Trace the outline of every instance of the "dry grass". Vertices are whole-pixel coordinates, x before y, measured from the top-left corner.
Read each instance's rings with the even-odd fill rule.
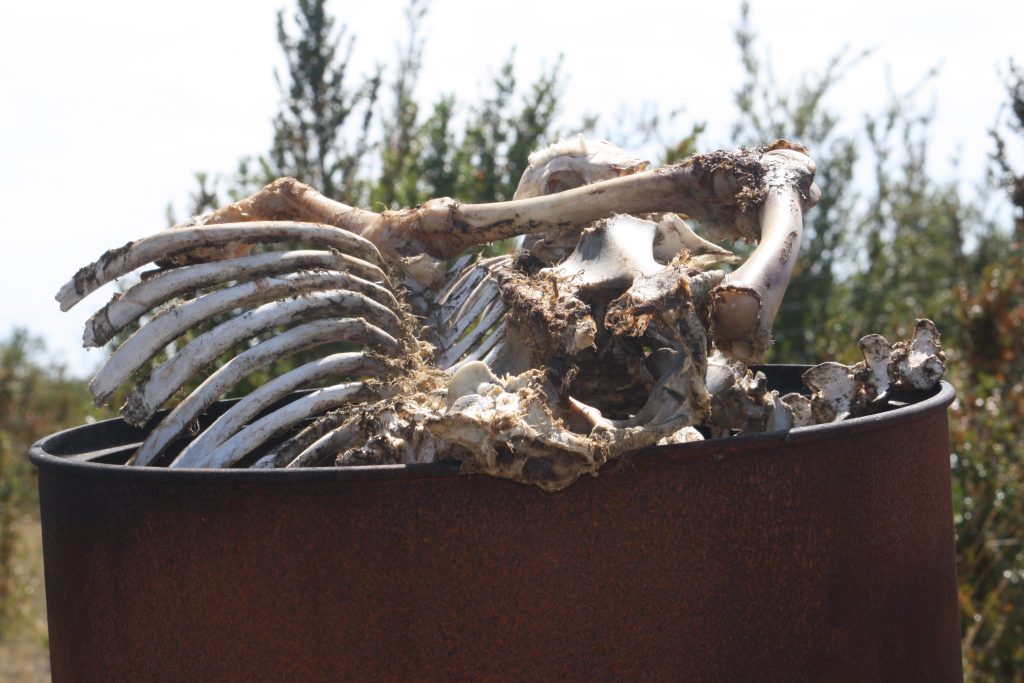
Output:
[[[33,683],[50,680],[49,658],[43,570],[43,557],[40,521],[37,516],[24,516],[18,521],[11,569],[14,589],[10,598],[12,602],[11,617],[0,625],[0,681],[12,683]]]

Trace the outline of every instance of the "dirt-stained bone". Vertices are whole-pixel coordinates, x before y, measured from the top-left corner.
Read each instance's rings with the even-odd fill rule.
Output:
[[[295,467],[460,460],[465,471],[491,473],[556,491],[628,451],[661,443],[686,443],[702,436],[794,428],[878,409],[893,392],[926,389],[940,378],[945,363],[933,324],[919,320],[914,339],[892,345],[876,335],[861,340],[865,361],[850,367],[823,363],[805,375],[812,396],[769,391],[762,374],[746,368],[770,347],[771,326],[798,256],[803,215],[818,199],[813,163],[801,146],[780,140],[760,148],[710,152],[658,170],[608,143],[578,139],[559,142],[533,156],[514,201],[471,206],[443,197],[409,209],[377,213],[342,205],[291,179],[279,179],[251,197],[110,252],[79,271],[57,294],[65,311],[102,284],[154,261],[160,269],[103,307],[87,324],[84,342],[99,346],[136,321],[143,327],[120,347],[90,385],[98,401],[108,397],[185,332],[195,337],[133,389],[121,414],[140,425],[187,383],[207,377],[153,431],[131,461],[137,465]],[[171,448],[207,407],[251,373],[285,356],[343,339],[357,349],[306,363],[255,390],[178,452]],[[697,235],[694,225],[714,238],[758,242],[751,258],[731,272],[710,269],[736,260],[732,253]],[[520,253],[480,260],[470,249],[490,241],[526,235]],[[309,390],[286,407],[270,407],[290,391]],[[250,246],[282,244],[292,250],[249,254]]]
[[[578,134],[575,138],[562,139],[529,155],[529,165],[522,176],[513,198],[520,199],[548,195],[600,181],[632,174],[647,169],[649,161],[631,155],[608,141],[587,139]]]
[[[811,404],[816,422],[823,423],[865,413],[873,404],[884,398],[892,391],[926,391],[934,388],[944,375],[946,359],[941,347],[939,334],[933,322],[926,319],[916,321],[914,337],[910,340],[900,341],[890,346],[883,336],[875,334],[866,336],[859,343],[865,361],[849,366],[833,362],[824,363],[807,370],[803,377],[805,383],[812,391]]]

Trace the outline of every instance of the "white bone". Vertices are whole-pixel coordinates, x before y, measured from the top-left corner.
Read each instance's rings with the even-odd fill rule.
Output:
[[[193,265],[161,271],[141,281],[122,293],[116,294],[112,300],[87,321],[83,338],[84,347],[95,347],[104,344],[125,327],[156,307],[178,296],[228,281],[242,281],[306,269],[326,269],[349,273],[353,283],[344,288],[364,293],[392,308],[398,305],[390,291],[391,283],[380,268],[365,261],[336,252],[304,250],[298,251],[264,253],[221,261]]]
[[[217,225],[197,228],[170,229],[129,243],[120,248],[105,253],[95,262],[81,269],[61,288],[56,297],[63,311],[68,310],[83,298],[103,285],[148,263],[198,248],[238,243],[307,242],[326,247],[331,247],[375,264],[382,264],[380,253],[374,245],[363,237],[341,229],[317,224],[263,221],[259,222]]]
[[[233,406],[178,455],[170,466],[177,467],[196,467],[208,453],[218,447],[242,429],[244,425],[266,408],[290,393],[311,383],[340,377],[357,375],[378,377],[388,371],[388,366],[380,360],[371,358],[362,353],[340,353],[307,363],[276,378],[259,387]]]
[[[884,397],[888,392],[890,383],[888,369],[892,348],[886,339],[880,335],[873,334],[863,337],[858,343],[864,358],[865,372],[857,375],[863,374],[862,382],[869,401]]]
[[[316,390],[251,423],[205,456],[195,466],[209,468],[227,467],[241,459],[282,431],[308,418],[349,403],[359,397],[364,389],[363,382],[341,384]]]
[[[732,263],[740,260],[730,251],[703,238],[696,234],[688,223],[676,214],[672,213],[666,213],[655,218],[657,225],[657,234],[654,241],[654,248],[653,252],[655,259],[662,263],[667,263],[684,250],[688,251],[692,256],[709,255],[715,257],[715,263]]]
[[[893,345],[893,352],[890,364],[890,376],[900,389],[931,390],[941,379],[945,370],[945,356],[941,349],[940,336],[933,322],[926,319],[921,319],[916,322],[914,336],[910,341],[899,342]]]
[[[328,433],[339,428],[347,422],[352,421],[358,422],[359,418],[354,416],[344,408],[339,408],[328,412],[314,420],[309,424],[275,448],[273,453],[268,455],[269,461],[267,466],[279,468],[285,467],[310,446]]]
[[[341,273],[326,271],[312,271],[259,279],[209,293],[163,311],[123,342],[109,358],[106,365],[90,386],[104,391],[120,385],[133,372],[158,353],[168,344],[189,330],[221,313],[311,291],[334,291],[347,290],[353,279]],[[397,333],[398,327],[392,327],[388,330]],[[381,311],[390,310],[379,304]],[[97,400],[109,394],[101,393]]]
[[[286,468],[295,468],[313,466],[318,464],[333,455],[337,455],[353,444],[356,438],[362,435],[357,420],[352,420],[325,434],[288,463]]]
[[[856,381],[849,367],[835,362],[826,362],[813,367],[803,374],[803,382],[815,392],[812,398],[812,412],[817,423],[826,423],[844,419],[849,416],[854,406],[858,389]]]
[[[505,314],[507,309],[500,300],[492,301],[490,306],[481,312],[479,319],[475,321],[475,326],[442,355],[438,359],[438,365],[443,368],[449,367],[469,350],[478,346],[479,342],[487,335],[494,335],[493,327]],[[466,320],[474,321],[473,317]]]
[[[586,139],[581,135],[568,139],[562,139],[543,149],[529,155],[529,165],[524,172],[513,199],[522,199],[550,194],[641,171],[647,168],[649,162],[629,154],[607,141]]]
[[[243,314],[197,337],[176,355],[155,369],[146,383],[134,389],[122,409],[122,417],[131,424],[141,424],[148,418],[198,371],[241,342],[264,330],[316,315],[360,315],[386,327],[395,326],[394,314],[362,295],[349,292],[330,291],[313,293],[300,298],[270,303]],[[350,339],[355,342],[369,344],[384,352],[393,353],[399,351],[399,344],[390,334],[362,318],[353,320]],[[113,383],[108,378],[116,373],[112,370],[110,375],[103,375],[103,381]],[[102,377],[98,373],[94,382]]]
[[[321,344],[345,340],[350,324],[344,320],[326,320],[307,324],[288,331],[241,353],[216,371],[170,412],[150,434],[134,456],[130,464],[149,465],[164,453],[171,442],[187,429],[206,409],[233,387],[244,377],[278,359]],[[285,394],[274,393],[279,386],[290,386],[284,393],[292,391],[315,379],[334,377],[355,371],[367,375],[379,375],[386,369],[383,363],[362,353],[349,353],[330,356],[287,373],[259,387],[236,404],[183,449],[171,465],[189,467],[193,459],[223,441],[255,415]]]

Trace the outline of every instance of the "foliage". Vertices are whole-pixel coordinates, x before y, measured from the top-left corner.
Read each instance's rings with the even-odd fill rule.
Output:
[[[775,323],[776,355],[794,363],[818,362],[821,352],[821,321],[827,319],[833,306],[839,258],[852,221],[856,197],[852,191],[854,172],[861,146],[855,133],[842,130],[840,116],[825,105],[827,96],[850,69],[867,56],[866,52],[852,54],[846,49],[829,59],[823,72],[804,74],[799,84],[790,91],[778,85],[773,74],[764,67],[757,51],[757,36],[751,22],[749,3],[741,4],[741,20],[735,34],[745,78],[734,96],[738,117],[733,129],[733,144],[755,145],[781,138],[798,141],[808,147],[817,165],[817,182],[823,194],[817,206],[807,215],[800,259]]]
[[[732,144],[758,144],[782,136],[808,145],[817,164],[822,200],[808,216],[802,257],[776,325],[771,362],[814,363],[826,358],[856,360],[855,339],[868,332],[905,336],[919,314],[936,319],[951,357],[951,380],[960,392],[951,419],[952,467],[966,675],[970,681],[1024,680],[1024,468],[1020,446],[1024,441],[1024,263],[1024,174],[1010,160],[1024,138],[1024,70],[1011,63],[1007,78],[1008,106],[995,130],[992,174],[981,195],[968,197],[960,179],[939,180],[930,159],[932,111],[918,106],[921,85],[891,96],[886,106],[857,120],[830,107],[829,96],[868,54],[845,49],[790,88],[778,84],[762,58],[748,5],[743,5],[736,35],[744,76],[735,93],[736,114]],[[406,9],[406,36],[392,68],[381,66],[361,78],[349,72],[353,37],[326,12],[324,0],[300,0],[290,22],[278,15],[278,37],[288,69],[277,77],[282,101],[267,154],[242,160],[230,179],[199,174],[190,212],[198,213],[248,194],[278,175],[293,175],[338,200],[379,209],[418,204],[429,197],[450,196],[472,203],[511,198],[530,152],[555,138],[564,82],[560,59],[524,88],[516,77],[513,50],[476,102],[462,102],[445,93],[427,103],[416,97],[425,52],[422,28],[427,0],[412,0]],[[38,362],[39,343],[21,331],[0,345],[0,577],[0,622],[12,588],[4,560],[11,556],[11,523],[31,501],[34,484],[22,454],[35,438],[80,420],[89,407],[82,383]],[[614,136],[624,146],[657,141],[665,164],[697,152],[703,123],[683,133],[667,132],[677,112],[664,119],[655,111],[641,111]],[[1005,212],[989,213],[983,199],[998,192],[1010,197],[1015,213],[1007,226]],[[284,368],[279,366],[250,377],[236,392],[244,393]],[[581,128],[597,128],[593,119]]]
[[[997,236],[994,247],[982,251],[991,255],[981,267],[978,276],[959,284],[957,310],[962,352],[955,379],[961,395],[953,412],[952,438],[959,569],[966,671],[977,680],[1024,680],[1024,451],[1024,288],[1024,240],[1024,171],[1014,169],[1009,159],[1007,134],[1017,135],[1018,147],[1024,140],[1024,71],[1011,64],[1007,87],[1011,116],[1004,129],[993,130],[995,175],[1014,205],[1013,229]]]
[[[370,145],[369,138],[382,77],[379,70],[353,88],[349,86],[347,69],[353,46],[353,38],[346,39],[346,27],[334,33],[334,19],[327,14],[323,0],[299,0],[294,19],[298,36],[289,35],[282,11],[277,15],[278,41],[284,53],[289,72],[286,84],[275,74],[283,100],[281,109],[274,121],[274,139],[267,165],[274,176],[289,175],[318,188],[327,196],[352,201],[359,198],[359,166]],[[355,126],[354,140],[348,141],[345,136],[349,125]]]
[[[68,376],[63,367],[42,364],[39,359],[44,350],[42,341],[29,335],[25,330],[17,329],[0,342],[0,636],[10,623],[20,615],[23,600],[22,589],[15,580],[14,561],[18,553],[19,524],[22,518],[36,508],[37,498],[34,470],[25,456],[33,442],[48,434],[81,423],[83,416],[93,414],[87,391],[80,379]]]
[[[550,141],[562,91],[561,60],[522,91],[515,73],[514,50],[501,66],[480,101],[462,108],[452,95],[441,95],[426,118],[414,96],[424,52],[421,25],[428,11],[424,0],[410,0],[405,12],[407,34],[392,71],[380,67],[359,82],[347,71],[354,44],[344,25],[337,30],[325,8],[326,0],[300,0],[290,25],[278,14],[278,40],[288,66],[286,78],[276,74],[282,106],[275,118],[274,140],[267,156],[241,159],[234,176],[225,181],[197,172],[197,187],[190,199],[189,216],[219,207],[224,193],[231,201],[248,195],[279,176],[292,176],[313,186],[327,196],[353,205],[392,208],[416,205],[432,197],[452,196],[468,202],[489,202],[511,198],[528,163],[528,154]],[[243,395],[275,376],[323,354],[349,350],[343,343],[300,352],[251,374],[233,388],[232,395]],[[180,350],[199,334],[223,322],[230,314],[212,318],[173,342],[173,350]],[[136,375],[141,380],[167,356],[161,353]],[[138,328],[134,325],[112,340],[112,349]],[[189,392],[203,380],[195,377],[184,389]],[[111,402],[122,400],[127,392],[123,387]],[[226,352],[217,367],[237,352]],[[177,222],[169,209],[169,223]]]
[[[965,345],[954,379],[960,394],[953,411],[951,433],[958,562],[964,641],[965,669],[977,680],[1020,680],[1024,673],[1024,523],[1024,464],[1020,450],[1024,437],[1024,354],[1021,341],[1024,330],[1024,286],[1018,277],[1024,264],[1017,244],[1017,253],[984,269],[981,280],[958,287]]]
[[[746,76],[735,96],[739,117],[734,130],[735,142],[752,144],[783,136],[807,144],[817,164],[822,200],[807,216],[807,236],[797,271],[776,324],[772,361],[806,363],[831,358],[858,359],[853,341],[872,331],[896,337],[909,333],[915,317],[926,315],[936,320],[951,358],[950,378],[960,393],[951,413],[952,468],[965,671],[968,681],[1024,680],[1024,467],[1020,445],[1024,438],[1024,294],[1021,242],[1024,237],[1024,177],[1011,163],[1012,136],[1024,141],[1024,71],[1011,64],[1007,86],[1010,117],[993,132],[995,150],[990,181],[973,201],[965,198],[959,182],[938,180],[929,159],[932,111],[917,106],[918,94],[931,75],[905,93],[893,94],[882,111],[865,113],[863,129],[842,129],[843,120],[827,107],[828,95],[864,55],[836,54],[821,74],[807,76],[792,90],[780,88],[760,64],[748,8],[744,4],[736,37]],[[1017,209],[1012,227],[1000,215],[986,216],[985,198],[1003,188]]]

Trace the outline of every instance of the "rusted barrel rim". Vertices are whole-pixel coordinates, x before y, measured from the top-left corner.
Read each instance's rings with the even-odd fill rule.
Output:
[[[459,464],[451,461],[425,464],[355,466],[290,469],[201,469],[154,467],[134,467],[96,462],[51,454],[52,445],[82,427],[75,427],[45,437],[34,444],[29,451],[29,458],[37,468],[70,475],[122,480],[146,481],[159,480],[178,483],[195,482],[257,482],[335,481],[340,480],[377,481],[460,476]],[[955,389],[944,380],[938,389],[919,401],[878,414],[850,419],[840,422],[781,431],[726,437],[675,445],[646,448],[630,456],[630,464],[639,465],[669,458],[673,461],[710,457],[718,459],[740,455],[752,449],[763,451],[778,445],[851,438],[876,429],[914,422],[939,411],[945,411],[955,398]],[[133,444],[123,444],[112,451],[132,448]],[[116,422],[121,418],[115,418],[97,424]]]

